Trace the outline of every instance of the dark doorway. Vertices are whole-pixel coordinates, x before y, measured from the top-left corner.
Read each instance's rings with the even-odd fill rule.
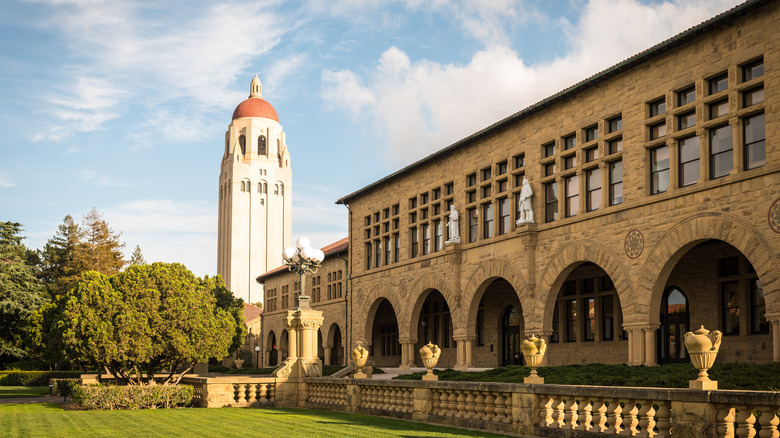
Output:
[[[342,365],[343,359],[343,352],[344,348],[342,344],[342,339],[339,327],[334,327],[332,346],[330,352],[330,365]]]
[[[521,315],[518,308],[514,306],[510,306],[504,313],[502,320],[502,366],[513,365],[523,365],[523,356],[520,348],[521,342]]]
[[[678,287],[671,287],[664,293],[660,313],[660,320],[661,324],[658,336],[659,343],[658,354],[658,361],[660,364],[667,363],[680,363],[689,361],[683,343],[683,337],[685,333],[689,331],[689,321],[688,300],[684,293]]]
[[[268,366],[276,366],[278,363],[278,352],[275,334],[271,331],[269,338],[269,349],[270,347],[269,356],[269,361]]]

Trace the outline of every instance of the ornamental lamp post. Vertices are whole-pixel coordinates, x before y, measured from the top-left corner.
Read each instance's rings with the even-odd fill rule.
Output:
[[[260,369],[259,364],[260,366],[259,359],[259,354],[261,350],[262,349],[258,346],[255,347],[256,355],[256,368]]]
[[[300,277],[300,284],[301,290],[300,294],[296,299],[296,309],[309,308],[310,298],[306,293],[306,289],[304,281],[304,274],[316,273],[321,263],[324,259],[324,255],[323,251],[311,247],[309,239],[302,236],[296,242],[296,248],[288,247],[283,249],[282,254],[283,260],[289,271],[298,273]]]

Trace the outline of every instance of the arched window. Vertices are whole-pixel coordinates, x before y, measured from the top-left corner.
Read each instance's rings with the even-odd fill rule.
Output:
[[[285,186],[281,185],[279,187],[279,193],[280,195],[284,195],[284,187]]]
[[[243,192],[245,191],[245,183],[246,182],[242,181],[240,183],[240,191]]]
[[[660,312],[660,326],[658,339],[659,343],[658,353],[658,359],[659,363],[687,362],[686,353],[683,344],[683,336],[689,329],[689,317],[688,308],[689,306],[687,298],[682,290],[674,286],[666,290],[663,297]]]
[[[274,194],[277,195],[279,194],[279,185],[277,184],[274,189]]]
[[[263,134],[258,137],[258,155],[267,155],[267,149],[266,138]]]
[[[242,157],[246,155],[246,138],[244,135],[240,135],[238,140],[241,150]]]

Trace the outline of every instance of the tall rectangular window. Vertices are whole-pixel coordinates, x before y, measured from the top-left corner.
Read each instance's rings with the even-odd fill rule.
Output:
[[[601,169],[597,167],[587,171],[586,174],[587,191],[586,208],[587,211],[592,211],[596,210],[600,207],[602,199],[601,192]]]
[[[498,234],[501,235],[508,233],[510,229],[510,198],[503,198],[498,200],[499,225]]]
[[[375,244],[375,256],[376,254],[375,261],[375,267],[380,267],[381,265],[382,250],[381,241],[376,239]]]
[[[483,205],[483,238],[489,238],[493,236],[494,228],[493,208],[493,204],[491,203]]]
[[[437,220],[433,222],[434,232],[434,251],[440,251],[443,247],[443,229],[441,220]]]
[[[601,336],[603,340],[614,340],[614,320],[613,297],[612,295],[607,295],[601,297],[601,317],[602,321],[601,330],[602,335]]]
[[[469,242],[473,242],[477,241],[478,237],[478,225],[479,227],[478,211],[475,207],[468,210],[469,228]]]
[[[727,335],[734,335],[739,334],[739,292],[738,281],[721,282],[722,323],[723,333]]]
[[[384,264],[387,265],[391,263],[392,259],[392,248],[390,244],[390,237],[385,237],[384,240],[384,247],[385,251],[384,256]]]
[[[696,183],[700,176],[700,156],[699,137],[694,136],[679,140],[679,183],[680,187],[691,185]]]
[[[425,224],[421,226],[422,234],[422,255],[426,255],[430,253],[430,245],[431,241],[430,228],[429,224]]]
[[[369,241],[365,246],[366,258],[366,269],[370,269],[373,267],[372,260],[372,256],[373,250],[372,245]]]
[[[583,337],[585,341],[593,341],[595,338],[596,327],[595,326],[596,322],[595,315],[595,300],[592,296],[584,299],[585,308],[584,310],[585,314],[583,332]]]
[[[744,157],[745,161],[744,165],[745,169],[751,169],[760,167],[766,164],[765,133],[765,115],[763,113],[743,119],[744,133]]]
[[[567,328],[566,332],[567,342],[576,342],[577,338],[577,332],[576,327],[577,315],[576,300],[566,300],[566,314]]]
[[[749,280],[749,284],[751,300],[751,332],[755,334],[762,333],[769,333],[769,322],[766,317],[766,308],[765,304],[764,291],[759,280],[754,278]]]
[[[651,194],[657,194],[665,192],[668,188],[669,184],[669,166],[670,162],[669,157],[669,149],[667,145],[650,150],[651,160]]]
[[[393,238],[394,240],[394,262],[398,262],[400,259],[400,238],[399,234],[394,234]]]
[[[579,180],[577,175],[576,175],[565,178],[566,202],[566,209],[565,213],[566,217],[576,216],[579,210]]]
[[[411,257],[413,258],[418,256],[418,231],[417,227],[414,227],[410,229],[411,253]]]
[[[622,160],[609,163],[609,205],[616,205],[623,202],[623,183]]]
[[[732,129],[730,125],[725,125],[720,127],[710,130],[710,177],[714,179],[728,175],[733,168],[733,150]]]
[[[557,182],[553,182],[545,184],[545,221],[549,222],[557,220],[558,216],[558,186]]]

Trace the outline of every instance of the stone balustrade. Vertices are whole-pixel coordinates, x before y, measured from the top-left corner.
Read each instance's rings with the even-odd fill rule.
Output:
[[[638,388],[462,382],[383,381],[324,378],[306,378],[307,393],[304,400],[299,400],[298,406],[396,417],[484,430],[538,436],[599,436],[603,434],[642,437],[664,437],[671,436],[729,438],[739,437],[780,438],[779,430],[780,392],[762,391],[705,391],[682,389]]]
[[[184,377],[180,383],[192,385],[194,389],[192,405],[203,407],[229,407],[272,406],[276,400],[276,378],[270,377],[256,377],[244,375],[236,375],[234,376],[204,377],[196,376]]]

